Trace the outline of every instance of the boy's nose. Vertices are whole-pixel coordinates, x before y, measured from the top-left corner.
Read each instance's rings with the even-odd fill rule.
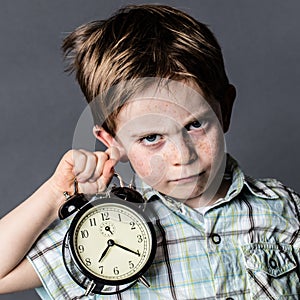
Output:
[[[186,165],[190,164],[196,160],[198,156],[193,143],[191,139],[188,135],[187,133],[183,132],[182,134],[173,139],[173,146],[174,150],[172,151],[173,163],[175,165]]]

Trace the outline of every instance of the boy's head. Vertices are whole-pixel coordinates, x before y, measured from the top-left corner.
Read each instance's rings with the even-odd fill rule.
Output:
[[[186,200],[199,197],[205,192],[213,196],[218,190],[221,183],[224,164],[224,148],[223,133],[228,129],[232,105],[235,95],[235,90],[229,83],[225,72],[221,50],[211,31],[204,25],[181,11],[166,6],[156,5],[144,5],[140,6],[130,6],[120,10],[112,17],[104,21],[96,21],[80,27],[66,38],[63,46],[66,56],[71,58],[70,70],[76,72],[77,79],[87,100],[91,104],[96,126],[96,136],[107,146],[117,146],[124,157],[130,161],[137,174],[147,183],[162,193]]]
[[[63,46],[64,53],[70,60],[69,70],[75,72],[77,79],[88,102],[92,102],[98,95],[102,95],[114,86],[123,81],[133,80],[146,77],[167,78],[179,81],[193,81],[199,86],[205,98],[218,100],[222,106],[230,86],[225,72],[223,59],[220,46],[211,31],[206,26],[180,10],[162,5],[142,5],[138,6],[128,6],[118,11],[107,20],[90,22],[78,28],[65,39]],[[129,97],[125,92],[115,91],[114,97],[104,97],[98,103],[96,122],[101,125],[114,136],[116,127],[115,118],[123,104]],[[224,110],[225,132],[229,127],[230,109],[224,104],[222,108]],[[231,93],[235,92],[231,88]]]

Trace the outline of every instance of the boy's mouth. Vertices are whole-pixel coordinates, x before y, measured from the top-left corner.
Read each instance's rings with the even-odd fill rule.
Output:
[[[187,176],[171,180],[168,181],[170,182],[177,183],[181,184],[193,182],[196,180],[198,180],[200,176],[201,176],[206,172],[204,171],[198,174]]]

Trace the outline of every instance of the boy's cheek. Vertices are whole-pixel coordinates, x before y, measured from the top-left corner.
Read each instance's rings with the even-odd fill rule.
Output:
[[[135,171],[139,176],[142,180],[151,186],[154,187],[160,183],[165,177],[167,172],[167,165],[163,157],[159,155],[155,155],[150,157],[149,156],[137,157],[134,155],[130,157],[129,158],[129,159]]]
[[[218,162],[215,160],[219,160],[222,157],[225,150],[225,142],[223,133],[218,130],[220,128],[215,128],[212,132],[212,134],[207,134],[204,141],[198,140],[196,148],[197,146],[199,156],[205,156],[209,162],[210,161],[213,164]]]

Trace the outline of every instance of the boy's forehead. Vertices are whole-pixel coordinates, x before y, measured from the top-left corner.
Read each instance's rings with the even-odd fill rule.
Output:
[[[154,99],[169,100],[176,103],[181,104],[183,100],[188,98],[193,99],[203,98],[202,94],[202,90],[193,82],[186,82],[184,83],[180,81],[168,80],[159,80],[161,81],[154,82],[150,85],[146,86],[134,94],[129,100],[130,101],[141,99],[147,99],[145,98]]]
[[[161,81],[146,87],[140,91],[136,93],[128,100],[127,104],[135,104],[133,105],[127,105],[127,109],[134,106],[139,108],[140,112],[144,110],[145,115],[148,111],[152,112],[155,111],[162,113],[166,111],[181,111],[183,110],[190,114],[199,113],[209,110],[214,103],[210,103],[203,97],[203,93],[199,87],[193,82],[184,83],[179,81],[165,81],[167,82]]]
[[[123,107],[120,111],[116,119],[117,131],[126,127],[127,129],[137,127],[136,130],[144,128],[169,126],[180,127],[184,126],[195,120],[203,117],[218,120],[215,111],[198,90],[187,85],[181,82],[172,81],[165,84],[160,83],[155,85],[151,85],[139,92],[134,94]]]

